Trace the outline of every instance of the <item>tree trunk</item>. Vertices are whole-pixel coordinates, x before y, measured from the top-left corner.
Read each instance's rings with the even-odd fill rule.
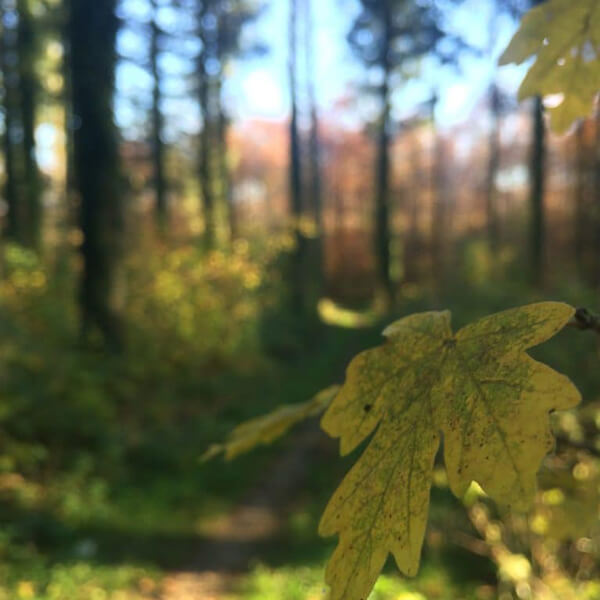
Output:
[[[65,155],[65,196],[67,204],[67,208],[69,216],[76,213],[76,206],[77,186],[75,168],[74,145],[74,133],[76,121],[72,103],[73,97],[71,79],[71,53],[68,22],[63,25],[62,35],[63,49],[63,62],[62,69],[64,81],[64,107],[65,143],[64,147]]]
[[[302,173],[300,140],[298,124],[297,83],[297,41],[298,0],[290,0],[289,33],[289,62],[288,66],[291,101],[291,115],[289,129],[290,154],[289,179],[290,204],[295,235],[296,246],[292,257],[291,290],[292,309],[299,315],[303,315],[305,310],[304,269],[306,250],[306,239],[301,228],[301,220],[303,215],[302,196]]]
[[[600,107],[598,105],[596,115],[596,125],[595,156],[595,168],[594,172],[595,176],[595,196],[593,199],[594,204],[592,214],[593,240],[593,261],[592,266],[593,270],[592,279],[592,283],[596,288],[600,288]]]
[[[18,61],[21,120],[23,135],[23,186],[25,206],[25,233],[24,240],[27,246],[39,249],[41,224],[40,178],[35,153],[35,118],[37,95],[37,79],[35,71],[36,43],[33,20],[27,0],[18,0],[17,6],[19,15],[18,36]]]
[[[535,97],[533,108],[533,133],[530,168],[530,238],[531,282],[536,285],[541,285],[544,279],[545,229],[544,193],[546,153],[545,142],[544,112],[542,97]]]
[[[382,58],[383,81],[380,90],[381,111],[380,115],[377,147],[376,168],[375,225],[375,252],[378,278],[383,296],[384,303],[388,306],[394,302],[395,292],[390,270],[391,264],[390,244],[391,238],[389,216],[389,154],[391,119],[390,92],[390,82],[391,66],[390,62],[391,24],[391,11],[388,0],[385,0],[383,9],[384,13],[383,17],[384,31]]]
[[[2,94],[3,100],[4,122],[3,148],[4,154],[4,197],[8,208],[6,231],[7,237],[15,241],[22,241],[21,225],[22,225],[21,207],[18,196],[15,148],[15,141],[17,125],[17,111],[16,86],[18,79],[14,66],[16,55],[16,31],[7,28],[6,10],[0,4],[0,21],[3,25],[2,34],[0,41],[2,79],[3,87]]]
[[[116,58],[115,45],[118,23],[115,13],[116,0],[89,2],[85,0],[69,0],[69,31],[73,111],[78,122],[74,132],[74,163],[81,208],[80,221],[84,239],[82,246],[83,268],[81,287],[82,331],[85,337],[96,327],[107,342],[114,346],[120,345],[121,339],[120,319],[112,302],[117,262],[120,254],[122,225],[122,187],[117,132],[113,119],[113,102]]]
[[[203,117],[203,121],[200,144],[200,185],[202,193],[204,222],[205,226],[204,235],[205,249],[210,250],[214,248],[216,243],[216,225],[215,202],[213,190],[213,184],[211,164],[211,148],[212,144],[211,127],[209,111],[209,84],[205,70],[201,75],[202,80],[200,83],[200,106]]]
[[[419,221],[419,199],[422,193],[421,168],[421,151],[418,134],[414,134],[411,142],[413,183],[410,192],[408,211],[408,230],[406,234],[404,249],[404,266],[403,281],[410,283],[416,283],[419,279],[418,259],[420,246]]]
[[[220,187],[221,191],[222,203],[226,208],[227,212],[230,240],[234,240],[238,235],[237,218],[233,197],[233,189],[228,161],[228,150],[227,141],[228,119],[222,99],[222,80],[223,74],[221,69],[217,83],[215,93],[218,112],[218,129],[217,133],[218,137],[218,151]]]
[[[209,35],[204,25],[208,15],[208,3],[203,3],[199,16],[199,36],[203,47],[199,57],[198,65],[199,85],[199,104],[202,117],[202,130],[200,136],[199,179],[203,202],[204,232],[204,243],[207,250],[215,248],[217,234],[216,229],[216,217],[213,174],[212,167],[212,147],[214,142],[213,127],[213,120],[210,101],[211,85],[210,77],[206,67],[210,56],[209,48],[210,44]]]
[[[575,175],[574,208],[573,249],[576,269],[580,276],[585,277],[586,247],[587,230],[586,223],[586,195],[587,187],[586,183],[588,170],[585,140],[585,121],[581,121],[577,126],[575,134],[575,158],[573,169]]]
[[[312,294],[316,302],[322,294],[323,284],[323,238],[324,234],[323,229],[322,187],[321,180],[321,148],[319,132],[319,123],[315,82],[314,37],[313,25],[312,0],[304,0],[305,42],[305,60],[308,91],[308,98],[310,114],[310,129],[308,149],[309,153],[309,164],[310,176],[308,189],[309,193],[309,204],[315,229],[310,244],[310,250],[311,258],[310,263],[311,279],[314,283],[312,287]]]
[[[444,142],[435,127],[434,111],[439,97],[434,96],[431,103],[432,109],[431,120],[434,139],[431,172],[432,211],[431,218],[431,252],[433,285],[438,288],[442,286],[445,273],[446,261],[444,257],[446,209],[447,193],[444,183]]]
[[[496,85],[492,84],[490,91],[490,106],[491,126],[489,136],[488,164],[485,187],[486,199],[486,215],[488,244],[493,258],[498,250],[499,242],[499,229],[497,200],[496,177],[498,172],[500,161],[500,98],[499,91]]]
[[[164,163],[164,144],[162,138],[164,122],[161,106],[162,95],[161,84],[161,76],[158,64],[160,49],[161,31],[156,19],[158,9],[156,0],[152,0],[153,17],[151,23],[150,56],[150,66],[153,84],[151,118],[152,138],[151,142],[155,198],[155,209],[158,226],[163,234],[168,222],[167,193],[167,188]]]

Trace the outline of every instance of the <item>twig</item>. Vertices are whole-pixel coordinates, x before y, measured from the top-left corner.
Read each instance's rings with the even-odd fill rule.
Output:
[[[476,555],[487,557],[490,557],[490,545],[483,540],[472,536],[460,531],[452,531],[447,533],[450,542]]]
[[[481,503],[477,503],[471,507],[464,506],[467,508],[467,514],[473,526],[482,538],[481,543],[488,547],[487,554],[497,567],[500,572],[507,559],[515,555],[504,542],[501,537],[492,541],[488,539],[488,527],[494,523],[489,517],[486,510]],[[522,581],[528,583],[533,593],[533,597],[542,599],[553,600],[559,600],[554,592],[542,579],[531,572]],[[513,576],[507,573],[510,585],[516,589],[520,581]],[[484,549],[478,546],[479,551]]]
[[[572,320],[567,324],[570,326],[582,330],[590,330],[600,334],[600,316],[593,313],[585,308],[578,308]]]

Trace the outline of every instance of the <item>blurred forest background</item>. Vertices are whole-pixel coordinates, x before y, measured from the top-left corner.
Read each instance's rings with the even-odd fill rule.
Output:
[[[341,378],[352,355],[379,342],[381,328],[393,318],[420,310],[450,308],[457,326],[494,311],[541,299],[556,299],[597,310],[600,284],[600,111],[560,138],[547,132],[542,99],[517,105],[515,92],[525,69],[496,67],[497,59],[532,0],[0,0],[1,149],[0,343],[0,599],[79,600],[324,599],[323,568],[335,540],[318,540],[315,527],[327,499],[349,464],[313,423],[273,446],[227,464],[198,462],[202,452],[239,422],[286,402],[302,401]],[[392,567],[380,578],[372,599],[600,599],[600,380],[598,336],[570,329],[535,353],[573,379],[585,397],[578,410],[554,416],[558,447],[543,466],[535,509],[529,516],[501,513],[475,490],[462,503],[449,494],[442,465],[437,470],[422,570],[415,580],[401,580]]]

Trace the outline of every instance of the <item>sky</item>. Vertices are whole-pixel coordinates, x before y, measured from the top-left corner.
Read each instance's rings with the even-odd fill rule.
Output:
[[[435,90],[440,98],[436,111],[436,120],[444,126],[453,126],[465,121],[495,78],[506,91],[514,93],[524,73],[524,67],[496,67],[497,58],[510,39],[517,24],[507,16],[496,19],[494,42],[490,43],[491,0],[465,0],[453,9],[447,27],[481,52],[480,57],[464,51],[460,57],[458,67],[440,67],[431,61],[424,63],[422,78],[404,84],[394,91],[394,116],[399,119],[409,116],[416,103],[427,101]],[[229,64],[224,92],[229,115],[236,121],[255,119],[285,120],[289,113],[289,100],[287,70],[288,45],[287,32],[289,3],[285,0],[270,0],[258,19],[247,27],[244,35],[248,44],[254,41],[267,45],[267,55],[247,57]],[[336,100],[349,95],[367,80],[365,71],[353,56],[345,38],[359,9],[358,0],[313,0],[315,67],[317,98],[321,113],[332,119],[348,120],[356,126],[373,117],[373,100],[355,93],[356,103],[342,115],[336,108]],[[164,106],[171,136],[176,137],[180,133],[193,133],[199,129],[200,119],[194,99],[177,97],[185,88],[185,73],[189,66],[169,55],[164,55],[161,67],[166,76],[166,90],[172,97],[166,100]],[[145,115],[142,98],[148,98],[151,82],[148,75],[133,61],[122,62],[118,70],[117,121],[125,130],[143,126]],[[120,33],[118,46],[121,53],[135,58],[144,54],[144,37],[127,28]],[[122,0],[121,13],[126,19],[142,22],[150,17],[146,0]],[[166,8],[160,16],[167,28],[175,24],[175,14]],[[193,53],[194,41],[188,40],[186,49]]]
[[[491,2],[487,0],[467,0],[459,7],[454,9],[449,24],[450,30],[462,36],[467,43],[484,52],[484,56],[477,57],[464,52],[460,58],[459,71],[452,67],[440,68],[436,65],[425,65],[422,80],[410,82],[396,92],[397,106],[407,106],[409,112],[416,102],[428,100],[436,87],[441,99],[436,116],[441,123],[452,125],[464,120],[487,89],[494,76],[509,91],[514,91],[523,75],[523,68],[504,67],[499,71],[496,67],[497,59],[515,31],[516,23],[506,16],[496,21],[495,43],[490,54],[490,34]],[[238,64],[229,89],[234,99],[244,98],[243,102],[231,102],[237,118],[260,117],[284,120],[289,110],[289,96],[287,88],[287,35],[288,3],[284,0],[270,1],[268,9],[255,25],[257,37],[268,41],[271,51],[267,57]],[[329,111],[344,93],[365,81],[365,72],[353,56],[346,40],[346,36],[359,9],[358,0],[319,0],[313,3],[315,27],[316,78],[319,104],[322,110]],[[399,118],[405,116],[400,109]]]
[[[465,0],[452,10],[447,27],[481,52],[480,57],[466,51],[460,56],[458,68],[425,63],[422,78],[404,84],[394,92],[395,116],[399,119],[408,116],[416,103],[427,101],[436,90],[440,98],[435,117],[443,126],[453,126],[466,120],[494,77],[508,93],[515,92],[524,73],[524,67],[496,67],[497,58],[510,39],[517,25],[511,18],[501,17],[495,21],[494,41],[490,43],[491,0]],[[288,40],[287,33],[289,3],[285,0],[270,0],[259,18],[246,29],[245,36],[248,42],[254,41],[267,45],[267,55],[236,60],[229,66],[225,95],[229,113],[234,120],[260,119],[285,120],[289,112],[289,99],[287,73]],[[328,118],[348,118],[348,114],[335,114],[336,101],[350,93],[367,80],[365,71],[353,56],[345,38],[359,9],[359,0],[313,0],[315,64],[315,76],[318,105]],[[120,99],[117,103],[117,121],[126,129],[140,119],[140,107],[135,100],[146,95],[151,83],[147,74],[131,63],[121,63],[117,80]],[[200,119],[194,101],[174,98],[165,102],[165,111],[169,117],[173,133],[198,131]],[[182,74],[186,69],[172,57],[165,57],[162,70],[169,76],[168,90],[176,95],[184,89]],[[145,0],[122,0],[122,15],[144,21],[149,16]],[[142,54],[142,39],[124,30],[118,39],[121,52],[131,55]],[[373,116],[373,104],[363,95],[357,101],[350,119],[357,125]],[[175,19],[167,9],[164,13],[165,26]]]
[[[267,40],[271,50],[266,57],[238,64],[237,78],[232,83],[231,94],[244,97],[247,101],[239,105],[238,114],[242,119],[248,115],[276,119],[284,119],[289,111],[289,96],[287,83],[288,33],[288,1],[276,0],[270,2],[263,16],[256,22],[254,35],[259,39]],[[342,96],[350,84],[361,77],[361,67],[354,61],[346,41],[346,34],[358,9],[357,0],[313,0],[315,64],[315,79],[319,105],[323,109],[328,109]]]
[[[447,27],[481,52],[480,56],[465,51],[459,58],[458,67],[441,67],[431,62],[423,64],[422,78],[401,84],[393,93],[394,116],[399,120],[408,117],[419,102],[427,101],[435,90],[441,98],[436,109],[436,120],[441,127],[453,127],[467,121],[494,79],[510,94],[515,93],[528,65],[497,68],[497,59],[517,27],[517,23],[507,17],[497,18],[493,43],[490,42],[491,0],[463,0],[460,6],[452,9]],[[244,35],[247,45],[257,42],[267,46],[267,54],[232,61],[227,70],[227,81],[224,91],[227,110],[233,121],[257,119],[283,121],[289,116],[289,97],[287,68],[288,50],[288,0],[267,0],[265,8],[257,20],[246,28]],[[322,117],[352,127],[361,127],[375,115],[376,104],[364,94],[357,93],[357,89],[367,81],[367,73],[351,52],[346,37],[359,8],[359,0],[312,0],[314,28],[315,79],[319,109]],[[120,61],[117,72],[116,120],[127,136],[138,137],[145,132],[152,80],[142,65],[147,52],[147,24],[151,16],[148,0],[121,0],[119,14],[127,25],[119,32],[118,52],[129,59]],[[165,53],[161,60],[166,98],[163,105],[167,124],[165,136],[167,142],[176,140],[181,134],[195,134],[199,129],[201,121],[195,99],[185,94],[191,63],[176,57],[181,52],[193,55],[199,46],[194,37],[181,37],[168,43],[177,46],[177,53]],[[55,133],[51,127],[40,127],[38,132],[39,156],[43,164],[52,162]],[[165,6],[159,16],[164,29],[176,31],[189,24],[177,22],[177,13]],[[343,97],[353,99],[341,109],[339,101]]]

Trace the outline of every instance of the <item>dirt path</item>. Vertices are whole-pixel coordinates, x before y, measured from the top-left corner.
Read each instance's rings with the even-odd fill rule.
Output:
[[[207,539],[203,542],[189,567],[166,578],[163,583],[160,600],[218,600],[235,598],[234,587],[239,575],[247,571],[250,563],[257,557],[261,546],[274,537],[280,529],[287,508],[305,482],[312,462],[318,455],[323,436],[315,423],[310,423],[295,434],[293,446],[274,462],[263,478],[231,513],[211,523],[207,532]]]

